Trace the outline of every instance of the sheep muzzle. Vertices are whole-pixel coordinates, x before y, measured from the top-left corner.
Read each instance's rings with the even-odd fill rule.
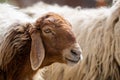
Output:
[[[64,50],[63,51],[63,56],[68,65],[72,65],[78,63],[78,61],[82,60],[83,58],[81,52],[82,54],[82,51],[78,43],[75,43],[68,48]]]

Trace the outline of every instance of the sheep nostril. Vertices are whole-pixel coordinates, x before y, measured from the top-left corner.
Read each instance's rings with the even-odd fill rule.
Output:
[[[73,50],[71,50],[72,55],[77,56],[78,55],[77,52],[76,52]]]

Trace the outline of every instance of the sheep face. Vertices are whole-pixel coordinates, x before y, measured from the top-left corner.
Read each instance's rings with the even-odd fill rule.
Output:
[[[44,66],[50,65],[51,63],[58,62],[71,64],[72,62],[72,64],[76,63],[80,60],[81,50],[77,42],[76,41],[75,37],[72,31],[71,25],[65,20],[60,16],[54,13],[50,13],[48,14],[47,14],[41,18],[40,17],[34,25],[34,29],[36,29],[32,31],[32,34],[34,34],[35,32],[35,35],[34,36],[32,35],[32,37],[33,37],[37,36],[41,37],[42,47],[38,46],[36,46],[32,47],[33,50],[34,48],[34,51],[30,53],[32,54],[31,56],[31,61],[33,65],[33,69],[35,69],[41,65],[41,67]],[[39,38],[35,40],[33,38],[32,40],[34,41],[31,43],[35,43],[34,42],[38,45],[40,43],[36,41],[39,41]],[[36,50],[37,51],[40,53],[35,52],[35,51],[35,47],[39,47],[39,50]],[[39,53],[40,59],[36,60],[37,58],[35,54],[37,54],[37,57]],[[40,60],[41,62],[39,65]],[[33,57],[34,60],[32,60]]]

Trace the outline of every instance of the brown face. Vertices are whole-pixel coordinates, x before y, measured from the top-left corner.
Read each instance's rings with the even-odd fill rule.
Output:
[[[35,24],[35,26],[40,34],[45,51],[45,57],[42,63],[42,66],[45,66],[50,64],[54,62],[68,63],[73,64],[77,63],[81,58],[80,59],[81,51],[80,47],[76,41],[75,37],[72,31],[71,25],[65,20],[60,16],[54,13],[50,13],[46,15],[41,18],[39,18]]]

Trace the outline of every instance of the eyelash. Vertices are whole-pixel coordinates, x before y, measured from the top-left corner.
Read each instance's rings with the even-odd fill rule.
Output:
[[[49,29],[44,30],[45,33],[51,33],[51,30]]]

